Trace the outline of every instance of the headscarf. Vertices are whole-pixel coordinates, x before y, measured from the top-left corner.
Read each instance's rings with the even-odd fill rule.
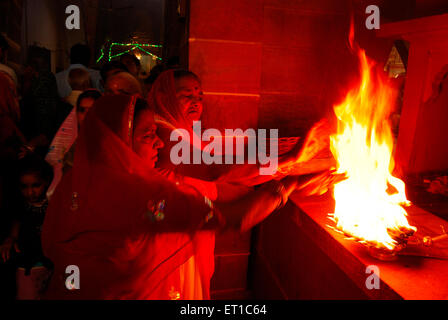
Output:
[[[96,299],[165,299],[176,298],[180,281],[179,267],[193,255],[196,247],[201,245],[196,238],[197,229],[216,227],[222,221],[218,212],[211,209],[212,204],[187,186],[168,181],[153,169],[145,166],[144,162],[132,149],[132,138],[136,97],[118,95],[101,97],[87,115],[78,137],[73,168],[65,175],[50,202],[43,228],[42,239],[45,255],[55,263],[55,271],[47,298]],[[64,280],[67,276],[64,269],[71,264],[79,267],[82,285],[79,290],[66,290]]]
[[[180,129],[186,129],[190,136],[190,142],[193,149],[201,150],[201,153],[206,151],[207,142],[203,142],[192,129],[192,124],[183,115],[176,94],[175,79],[173,70],[168,70],[161,73],[155,81],[147,98],[148,104],[156,111],[156,120],[159,125],[160,135],[166,147],[161,151],[157,165],[160,168],[165,168],[176,172],[183,175],[206,180],[210,180],[228,183],[232,183],[252,186],[272,179],[272,176],[264,176],[254,175],[254,168],[257,168],[258,164],[237,164],[234,157],[233,164],[211,165],[185,164],[173,165],[170,158],[170,150],[177,142],[170,141],[170,136],[173,130]],[[294,145],[298,143],[298,138],[278,139],[274,138],[269,140],[270,147],[277,147],[280,156],[292,149],[291,141]],[[228,151],[224,146],[220,152],[213,149],[214,154],[224,157]],[[219,137],[214,137],[214,139],[221,139],[221,145],[225,146],[225,136]],[[235,158],[240,149],[241,148],[234,148],[232,154]],[[243,148],[244,158],[247,162],[248,156],[245,150],[247,147]],[[194,150],[190,152],[191,156],[195,151]]]
[[[170,141],[170,137],[173,131],[180,129],[188,131],[189,139],[185,140],[190,141],[192,148],[202,151],[205,145],[192,129],[192,123],[185,118],[181,112],[179,103],[176,95],[176,91],[174,74],[174,70],[168,70],[161,73],[157,78],[153,84],[150,92],[147,97],[148,105],[154,110],[156,114],[155,118],[158,126],[158,134],[166,146],[159,151],[159,159],[157,163],[157,168],[167,169],[184,176],[188,176],[205,180],[213,180],[216,170],[212,170],[211,166],[201,165],[173,165],[170,158],[170,150],[177,142]],[[182,135],[182,131],[177,131]],[[196,134],[196,139],[192,137]]]
[[[175,80],[174,75],[174,70],[168,70],[161,73],[153,84],[147,98],[148,104],[156,111],[157,121],[161,122],[165,121],[174,128],[181,128],[191,130],[192,124],[187,121],[181,112],[178,100],[176,96]]]

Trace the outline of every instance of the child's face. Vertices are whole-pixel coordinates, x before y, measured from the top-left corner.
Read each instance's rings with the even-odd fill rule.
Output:
[[[38,174],[32,173],[26,173],[20,177],[20,190],[25,200],[30,204],[37,204],[41,202],[45,197],[45,193],[47,184]]]

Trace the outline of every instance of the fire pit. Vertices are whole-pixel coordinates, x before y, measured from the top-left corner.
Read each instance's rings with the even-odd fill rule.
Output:
[[[353,41],[353,23],[350,35],[350,43],[353,50],[357,53],[360,64],[361,81],[347,93],[345,100],[334,108],[337,119],[337,132],[330,137],[331,145],[331,150],[337,162],[338,173],[346,173],[347,179],[334,185],[335,212],[329,216],[335,223],[335,228],[351,238],[366,245],[372,255],[381,259],[391,259],[402,249],[406,246],[407,240],[417,229],[409,225],[404,207],[409,206],[410,202],[406,198],[404,182],[393,175],[393,162],[392,153],[394,142],[389,117],[394,105],[395,98],[394,91],[388,84],[387,79],[379,73],[374,72],[374,63],[368,59],[364,51],[355,45]]]
[[[399,253],[406,248],[409,240],[411,239],[415,232],[413,228],[409,229],[403,228],[397,232],[394,230],[388,230],[389,234],[395,242],[395,246],[391,249],[384,246],[376,242],[371,241],[367,241],[358,237],[354,237],[346,233],[344,233],[335,227],[329,226],[330,227],[337,232],[343,234],[347,240],[352,240],[362,244],[367,247],[368,253],[373,257],[380,260],[387,261],[391,261],[396,260]],[[426,243],[429,245],[429,239]],[[431,239],[430,237],[427,238]]]

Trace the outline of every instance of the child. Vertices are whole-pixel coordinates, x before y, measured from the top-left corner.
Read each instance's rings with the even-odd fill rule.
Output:
[[[11,228],[9,235],[0,247],[2,261],[6,261],[14,256],[18,268],[16,272],[17,299],[38,299],[40,298],[51,275],[52,264],[43,254],[41,244],[41,230],[43,223],[48,202],[46,196],[46,192],[52,178],[52,167],[42,159],[35,156],[28,156],[20,161],[18,168],[18,179],[21,198],[15,209],[15,220]]]

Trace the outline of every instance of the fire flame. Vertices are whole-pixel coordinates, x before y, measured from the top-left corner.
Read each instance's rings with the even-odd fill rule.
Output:
[[[403,206],[411,205],[405,194],[405,182],[391,175],[394,165],[392,157],[393,139],[391,128],[388,120],[394,100],[394,91],[380,75],[372,73],[374,64],[366,57],[365,51],[357,48],[362,76],[359,86],[349,91],[344,101],[333,108],[337,118],[337,133],[330,137],[330,143],[332,153],[337,161],[339,173],[346,173],[347,179],[338,183],[334,187],[335,211],[331,216],[336,223],[336,228],[361,242],[380,248],[392,250],[397,246],[396,235],[406,230],[417,230],[410,226],[407,220],[407,214]]]

